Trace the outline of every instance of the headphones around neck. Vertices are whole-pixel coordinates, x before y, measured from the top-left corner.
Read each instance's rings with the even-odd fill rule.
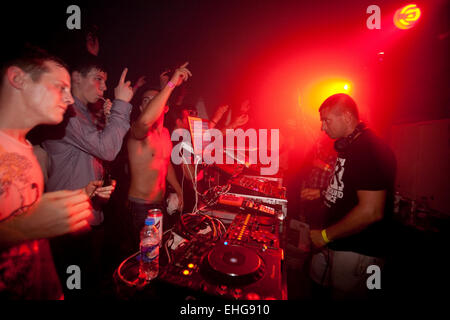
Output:
[[[334,147],[337,152],[342,152],[346,150],[353,142],[358,137],[360,133],[364,132],[367,128],[366,124],[362,122],[360,122],[352,133],[346,137],[338,139],[334,142]]]

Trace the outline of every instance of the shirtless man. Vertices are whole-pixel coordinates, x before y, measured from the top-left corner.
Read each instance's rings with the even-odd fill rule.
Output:
[[[183,198],[181,186],[178,182],[170,160],[172,145],[169,132],[163,125],[164,117],[168,110],[166,103],[174,88],[189,78],[193,74],[186,68],[187,62],[175,71],[171,79],[161,91],[149,90],[145,92],[140,106],[141,114],[131,127],[130,137],[128,141],[128,149],[131,177],[131,181],[128,196],[128,208],[132,216],[135,244],[139,244],[139,234],[149,210],[153,208],[159,208],[164,212],[163,200],[166,188],[166,179],[175,190],[179,200],[178,209],[182,209]]]

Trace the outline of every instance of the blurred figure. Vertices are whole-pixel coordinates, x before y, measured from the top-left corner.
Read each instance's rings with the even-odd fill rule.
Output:
[[[248,112],[250,108],[249,100],[245,100],[241,105],[237,116],[233,116],[231,108],[227,105],[222,105],[217,108],[211,119],[209,124],[209,128],[219,128],[224,135],[226,133],[226,129],[236,129],[242,127],[249,122],[249,117]]]
[[[89,53],[97,57],[98,57],[100,48],[98,33],[98,26],[96,25],[91,25],[88,30],[86,34],[86,48]]]
[[[326,220],[326,208],[323,203],[323,193],[326,189],[333,171],[337,155],[332,142],[327,136],[321,136],[312,149],[308,173],[303,182],[300,194],[301,203],[300,208],[302,218],[314,229],[324,227]]]

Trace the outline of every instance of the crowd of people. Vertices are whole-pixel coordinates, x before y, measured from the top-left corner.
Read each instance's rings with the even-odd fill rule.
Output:
[[[187,62],[175,69],[161,74],[159,86],[145,88],[146,78],[142,77],[132,86],[125,67],[115,87],[113,101],[104,96],[107,86],[107,71],[98,58],[98,41],[90,35],[87,39],[88,54],[84,54],[69,66],[60,59],[39,48],[28,46],[10,52],[9,58],[2,61],[0,75],[0,297],[7,299],[63,299],[99,297],[116,262],[139,249],[139,234],[149,209],[159,208],[164,214],[164,229],[170,228],[183,212],[191,212],[195,205],[194,172],[192,165],[175,165],[171,163],[171,130],[178,128],[188,129],[187,116],[197,114],[192,108],[183,107],[181,94],[171,111],[168,102],[173,92],[193,76]],[[390,151],[359,119],[356,104],[348,95],[334,95],[324,102],[320,109],[322,129],[330,137],[317,143],[313,152],[311,169],[301,188],[294,191],[299,200],[315,201],[310,218],[312,243],[318,251],[311,264],[312,279],[321,285],[334,287],[339,294],[353,293],[364,295],[361,285],[364,281],[364,272],[354,276],[351,270],[373,264],[382,266],[384,253],[380,238],[390,207],[395,171],[394,161]],[[222,130],[239,128],[249,123],[250,104],[247,99],[234,114],[228,105],[219,106],[210,119],[208,127]],[[82,271],[81,290],[71,290],[65,284],[68,266],[77,265]],[[170,192],[176,204],[175,213],[167,213],[167,199]],[[347,142],[334,152],[329,138]],[[115,251],[110,260],[104,258],[108,251]],[[136,109],[131,103],[136,94],[138,102]],[[351,280],[341,274],[352,274]]]

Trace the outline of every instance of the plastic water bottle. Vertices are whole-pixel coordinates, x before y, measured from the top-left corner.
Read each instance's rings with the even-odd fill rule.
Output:
[[[147,280],[151,280],[157,277],[159,270],[159,249],[160,241],[158,229],[155,227],[153,219],[146,219],[145,224],[141,232],[140,239],[140,255],[141,259],[139,272],[141,277]]]

